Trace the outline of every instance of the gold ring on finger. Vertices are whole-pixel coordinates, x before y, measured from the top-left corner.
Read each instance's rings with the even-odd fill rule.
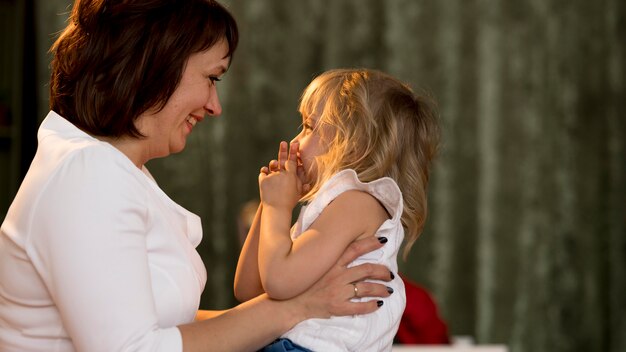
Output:
[[[354,295],[353,298],[358,298],[358,289],[356,283],[352,283],[354,291]]]

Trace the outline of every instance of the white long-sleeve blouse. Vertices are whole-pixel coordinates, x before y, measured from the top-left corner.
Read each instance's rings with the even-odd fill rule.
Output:
[[[145,168],[141,171],[121,152],[109,144],[91,137],[54,112],[50,112],[39,129],[37,153],[0,229],[0,351],[182,351],[182,341],[177,325],[193,321],[206,280],[206,270],[195,248],[203,237],[200,219],[174,202],[161,190]]]

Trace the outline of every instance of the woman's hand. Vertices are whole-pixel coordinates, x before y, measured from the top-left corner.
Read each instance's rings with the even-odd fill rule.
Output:
[[[184,351],[189,352],[213,350],[224,351],[255,351],[266,345],[305,319],[314,318],[327,318],[331,316],[341,316],[370,313],[378,309],[385,309],[381,301],[373,300],[366,302],[351,302],[357,292],[359,297],[386,297],[390,295],[385,285],[362,281],[366,279],[385,281],[394,279],[393,275],[385,266],[373,264],[364,264],[349,268],[347,266],[359,256],[382,247],[386,239],[371,237],[351,243],[334,265],[311,287],[297,297],[287,300],[272,300],[265,293],[225,312],[202,312],[196,317],[201,321],[179,326],[183,341]],[[353,284],[357,285],[356,291]]]
[[[391,281],[395,277],[386,266],[375,264],[362,264],[348,269],[347,265],[362,255],[382,247],[386,241],[386,238],[369,237],[364,239],[353,242],[345,251],[334,266],[319,280],[309,289],[293,300],[301,302],[306,311],[304,315],[308,318],[327,318],[331,316],[339,316],[370,313],[382,306],[382,301],[373,300],[366,302],[352,302],[351,299],[356,297],[355,295],[358,291],[358,297],[389,297],[388,287],[383,284],[362,281],[366,279],[386,281]],[[353,288],[356,283],[357,289]]]

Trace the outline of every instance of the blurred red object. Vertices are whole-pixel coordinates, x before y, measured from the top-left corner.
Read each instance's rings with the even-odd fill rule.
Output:
[[[416,283],[400,275],[405,285],[407,302],[394,342],[398,344],[450,344],[447,324],[443,321],[439,315],[436,303],[428,291]]]

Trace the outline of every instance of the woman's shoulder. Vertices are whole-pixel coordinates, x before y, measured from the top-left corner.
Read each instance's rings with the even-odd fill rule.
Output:
[[[76,182],[86,181],[90,183],[97,182],[107,183],[136,178],[134,174],[142,172],[133,165],[131,161],[120,152],[109,144],[97,141],[86,141],[69,141],[63,145],[59,145],[53,153],[57,153],[48,160],[56,161],[56,165],[50,165],[54,168],[60,179],[75,178]],[[54,174],[55,170],[50,170]]]
[[[41,144],[31,167],[34,184],[40,191],[40,201],[48,200],[63,199],[68,203],[75,200],[79,203],[87,204],[91,202],[106,199],[110,201],[120,197],[133,197],[139,200],[146,183],[142,178],[142,172],[123,154],[109,144],[94,139],[78,138],[59,138],[50,136],[45,142]]]
[[[56,172],[71,173],[93,173],[92,177],[105,176],[112,172],[123,170],[129,170],[133,163],[125,155],[108,143],[102,141],[82,131],[61,116],[51,111],[41,124],[38,134],[38,148],[34,163],[36,167],[41,168],[50,175]]]
[[[49,134],[44,141],[39,144],[37,152],[12,205],[14,212],[23,214],[15,218],[20,220],[20,228],[28,230],[32,226],[54,228],[65,222],[58,219],[66,219],[75,222],[79,219],[106,218],[107,213],[135,211],[143,216],[147,198],[144,186],[121,157],[108,147],[93,140],[77,138],[63,138]],[[42,230],[40,237],[51,232]],[[31,237],[35,232],[24,230]]]

